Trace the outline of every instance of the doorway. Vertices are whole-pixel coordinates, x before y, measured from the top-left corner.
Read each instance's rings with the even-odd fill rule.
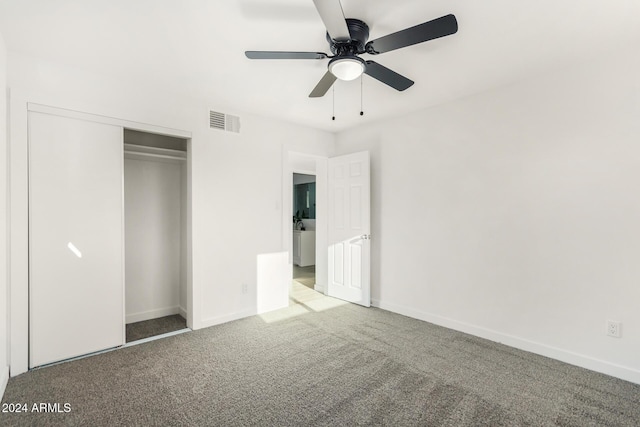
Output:
[[[306,170],[300,173],[299,169],[291,174],[292,227],[292,238],[291,242],[292,252],[292,279],[289,294],[289,305],[303,304],[322,295],[316,289],[316,233],[317,229],[316,176],[314,171]]]
[[[285,200],[289,208],[283,210],[283,245],[288,248],[292,277],[296,274],[294,258],[292,219],[295,213],[293,205],[293,173],[316,175],[316,245],[315,290],[324,294],[368,307],[370,303],[370,243],[371,239],[370,218],[370,161],[369,152],[360,152],[333,157],[326,157],[284,150],[283,163],[283,194],[291,194]]]
[[[299,285],[305,286],[310,289],[315,290],[316,280],[315,272],[316,264],[316,178],[315,174],[306,174],[294,172],[292,181],[293,187],[292,201],[293,211],[293,272],[294,286]]]
[[[283,174],[282,178],[283,188],[283,205],[282,214],[283,245],[288,253],[288,263],[290,267],[289,280],[283,281],[282,286],[288,288],[283,290],[285,295],[289,295],[288,305],[297,304],[303,304],[311,298],[324,295],[327,281],[327,211],[326,174],[327,160],[326,156],[298,152],[286,149],[283,152]],[[315,252],[313,266],[302,267],[308,271],[300,269],[298,264],[294,260],[294,231],[296,223],[292,221],[298,209],[294,209],[294,174],[308,175],[315,179],[315,220],[307,219],[302,219],[305,229],[309,226],[315,228]],[[300,284],[294,277],[300,280],[308,279],[307,284]],[[302,199],[306,210],[306,191]],[[308,208],[312,208],[311,200]]]

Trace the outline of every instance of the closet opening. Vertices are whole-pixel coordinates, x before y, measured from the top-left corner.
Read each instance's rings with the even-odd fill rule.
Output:
[[[187,193],[188,168],[187,155],[188,143],[186,139],[128,129],[124,129],[124,186],[125,259],[125,304],[126,344],[180,331],[187,330],[187,283],[188,279],[187,256],[188,238],[187,228],[188,202]]]

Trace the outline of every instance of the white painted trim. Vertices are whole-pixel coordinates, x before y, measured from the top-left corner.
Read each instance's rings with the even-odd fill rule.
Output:
[[[173,315],[178,314],[182,314],[180,306],[175,306],[171,307],[168,307],[157,309],[136,313],[126,315],[126,324],[128,324],[148,320],[155,319],[161,317]]]
[[[28,306],[29,302],[28,297],[28,165],[27,152],[28,114],[25,101],[17,96],[12,89],[10,99],[9,125],[10,165],[10,246],[10,336],[10,373],[12,377],[28,371]]]
[[[396,304],[377,300],[372,300],[372,305],[379,308],[458,331],[466,333],[522,350],[547,357],[580,367],[605,374],[638,384],[640,384],[640,370],[616,364],[580,354],[526,339],[448,318]]]
[[[185,319],[187,319],[187,310],[181,306],[177,308],[179,308],[179,312],[177,313]]]
[[[60,116],[105,124],[109,124],[135,130],[187,139],[192,137],[191,132],[154,125],[142,123],[116,118],[77,111],[33,103],[27,103],[27,110],[31,112],[38,112],[48,114],[56,115]]]
[[[255,309],[250,309],[252,310],[247,310],[233,313],[223,316],[209,318],[202,320],[200,327],[203,328],[209,327],[233,321],[252,316],[256,315],[257,313]]]
[[[186,281],[185,285],[187,289],[186,296],[186,312],[184,317],[187,323],[187,326],[193,330],[200,328],[201,304],[194,304],[195,301],[200,301],[201,290],[200,286],[194,286],[193,277],[193,240],[192,225],[193,227],[192,217],[193,200],[192,193],[193,185],[192,138],[187,139],[186,188],[186,260],[186,264],[182,267],[186,269]]]
[[[125,219],[125,195],[124,188],[125,184],[124,169],[124,128],[121,128],[121,142],[122,150],[120,160],[120,172],[121,192],[120,196],[121,210],[121,263],[122,303],[121,305],[123,322],[121,330],[121,341],[122,345],[126,344],[126,273],[125,269],[126,265],[126,252]]]
[[[316,164],[316,236],[316,261],[315,284],[321,291],[324,295],[327,295],[328,283],[328,223],[329,217],[328,204],[328,161],[329,157],[316,157]]]
[[[9,367],[5,366],[0,374],[0,401],[2,400],[9,378]]]

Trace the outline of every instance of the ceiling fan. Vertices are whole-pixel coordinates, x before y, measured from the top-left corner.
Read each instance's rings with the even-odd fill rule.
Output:
[[[321,60],[329,57],[328,70],[308,96],[313,98],[324,96],[337,79],[352,80],[364,73],[401,92],[413,85],[413,81],[373,61],[363,59],[358,55],[365,54],[376,55],[456,33],[458,28],[456,17],[451,14],[369,41],[369,26],[359,19],[345,19],[340,0],[313,0],[316,8],[327,30],[326,37],[333,55],[320,52],[249,51],[244,54],[250,59],[310,59]]]

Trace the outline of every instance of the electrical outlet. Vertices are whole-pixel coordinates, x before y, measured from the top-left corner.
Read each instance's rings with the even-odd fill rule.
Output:
[[[621,322],[609,320],[607,322],[607,330],[606,332],[608,336],[610,336],[620,338],[621,336]]]
[[[242,293],[245,294],[248,292],[248,285],[246,283],[242,283]]]

